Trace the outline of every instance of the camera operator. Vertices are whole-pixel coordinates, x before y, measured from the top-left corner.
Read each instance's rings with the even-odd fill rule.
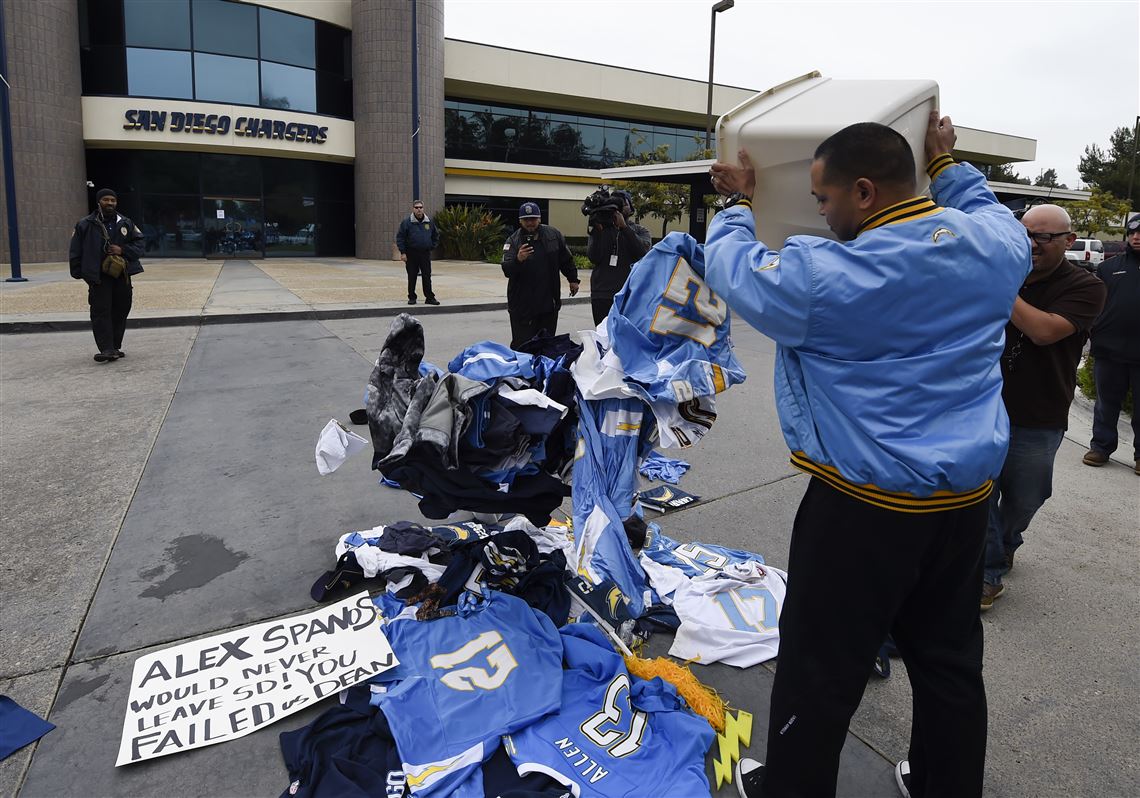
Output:
[[[559,271],[569,280],[570,296],[576,295],[580,285],[577,271],[562,233],[554,227],[541,224],[541,210],[535,202],[524,202],[519,209],[519,228],[508,239],[503,249],[502,270],[508,280],[507,295],[512,337],[511,348],[516,349],[545,329],[552,337],[556,332],[558,313],[561,306]]]
[[[633,211],[631,194],[624,191],[607,191],[603,188],[586,199],[581,210],[589,219],[587,255],[593,266],[590,287],[593,318],[596,325],[606,318],[613,303],[614,296],[623,286],[631,271],[631,266],[648,252],[652,245],[651,235],[646,228],[628,220]]]

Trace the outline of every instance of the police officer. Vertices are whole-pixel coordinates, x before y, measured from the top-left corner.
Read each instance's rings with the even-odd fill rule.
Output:
[[[519,228],[508,239],[503,249],[502,270],[508,279],[507,296],[512,335],[511,347],[516,349],[543,330],[554,336],[556,331],[558,313],[561,305],[559,271],[565,276],[568,282],[571,296],[577,295],[580,284],[576,268],[562,233],[554,227],[541,224],[541,210],[535,202],[524,202],[519,209]]]
[[[405,262],[408,279],[408,305],[416,305],[416,281],[417,275],[421,277],[426,304],[439,305],[432,288],[431,275],[431,252],[438,246],[440,236],[438,228],[432,220],[426,216],[423,201],[415,200],[412,206],[412,214],[401,221],[395,241],[401,254],[400,259]]]
[[[69,247],[69,261],[71,277],[87,282],[92,329],[98,350],[93,359],[101,363],[113,361],[125,356],[121,347],[132,302],[131,276],[143,272],[139,259],[144,252],[144,235],[131,220],[117,212],[117,194],[105,187],[96,193],[97,210],[76,224]]]
[[[614,195],[621,197],[623,205],[621,210],[614,210],[612,225],[595,224],[590,228],[587,247],[587,255],[593,267],[590,282],[591,304],[595,326],[606,318],[613,303],[614,295],[622,288],[630,273],[632,265],[646,254],[652,246],[652,238],[647,228],[628,220],[633,212],[631,197],[626,191],[614,191]]]

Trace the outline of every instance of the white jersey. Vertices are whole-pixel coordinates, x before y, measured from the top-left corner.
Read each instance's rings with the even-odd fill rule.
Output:
[[[669,653],[675,657],[704,664],[720,662],[740,667],[748,667],[777,656],[779,644],[778,620],[785,594],[787,573],[755,562],[730,563],[722,569],[685,581],[674,592],[673,607],[682,622]]]

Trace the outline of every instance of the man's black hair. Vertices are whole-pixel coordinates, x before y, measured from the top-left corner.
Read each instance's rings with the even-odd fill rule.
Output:
[[[851,183],[860,178],[866,178],[877,184],[891,184],[902,187],[915,185],[915,164],[910,145],[900,133],[885,125],[869,122],[852,124],[832,135],[818,146],[813,158],[824,162],[823,180],[830,184]]]

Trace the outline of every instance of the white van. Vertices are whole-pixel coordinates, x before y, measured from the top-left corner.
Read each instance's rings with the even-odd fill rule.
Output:
[[[1087,239],[1077,238],[1064,254],[1066,258],[1088,268],[1095,269],[1104,259],[1104,253],[1103,242],[1097,239]]]

